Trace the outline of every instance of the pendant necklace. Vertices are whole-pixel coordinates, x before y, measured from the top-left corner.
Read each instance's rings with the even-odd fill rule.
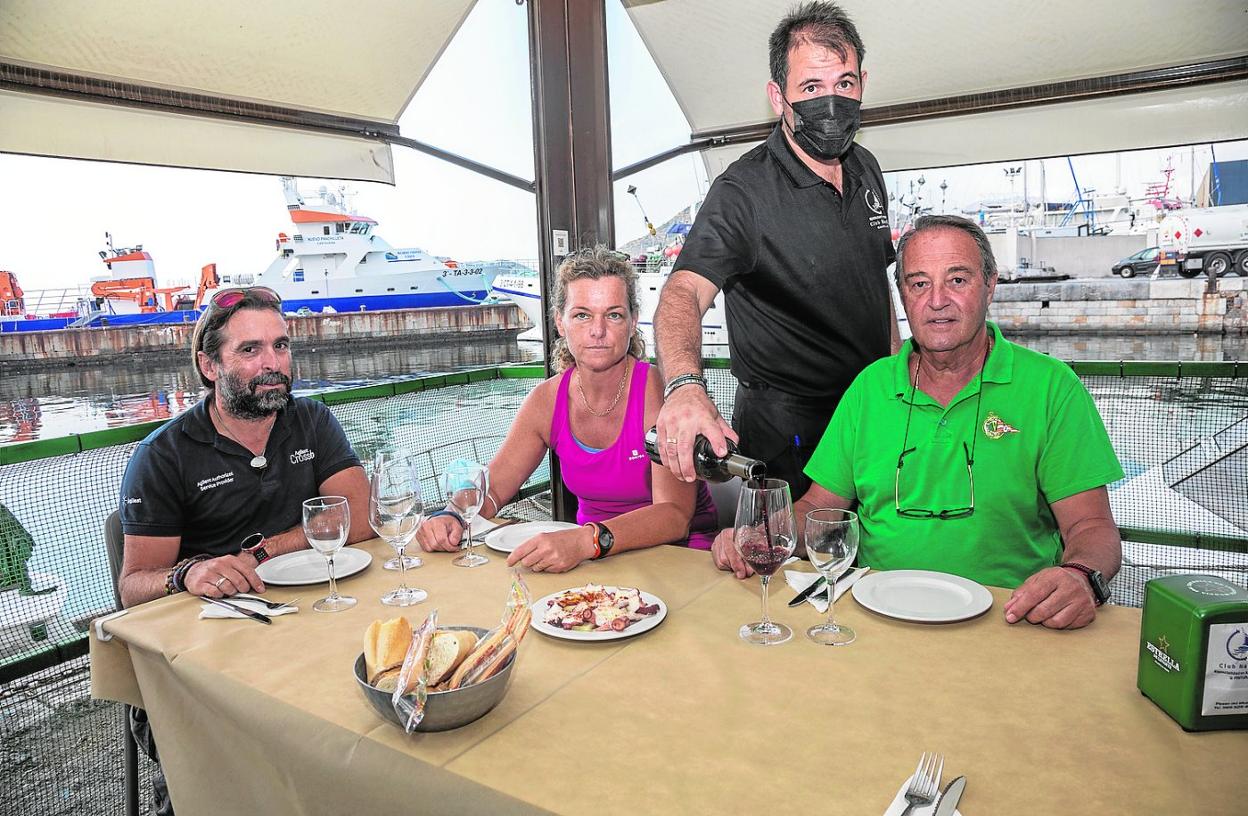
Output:
[[[246,449],[248,447],[242,444],[234,434],[230,430],[226,424],[222,413],[214,400],[213,407],[216,412],[218,421],[222,424],[223,429],[227,431],[226,436],[232,439],[238,444]],[[267,458],[262,454],[256,454],[250,461],[250,466],[258,471],[267,468]]]

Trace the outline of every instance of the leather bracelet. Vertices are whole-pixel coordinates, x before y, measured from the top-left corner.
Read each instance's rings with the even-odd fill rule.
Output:
[[[452,517],[460,523],[461,527],[467,529],[468,526],[463,517],[453,510],[447,509],[443,509],[430,514],[426,517],[426,521],[439,517],[446,516]]]
[[[681,387],[691,384],[696,384],[709,394],[708,384],[706,378],[700,374],[690,373],[685,373],[674,378],[664,387],[663,397],[666,401],[674,391]]]
[[[172,581],[176,592],[183,592],[187,590],[185,583],[186,577],[190,570],[196,563],[214,558],[208,554],[200,554],[185,559],[176,567],[172,576]]]

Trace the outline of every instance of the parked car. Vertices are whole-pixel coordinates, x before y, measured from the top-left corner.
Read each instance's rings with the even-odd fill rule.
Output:
[[[1112,270],[1114,274],[1127,278],[1131,278],[1137,274],[1150,274],[1157,269],[1159,262],[1159,247],[1149,247],[1125,258],[1114,264]]]

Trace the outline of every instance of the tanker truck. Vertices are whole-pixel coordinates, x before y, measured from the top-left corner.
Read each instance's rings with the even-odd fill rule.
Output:
[[[1163,272],[1174,271],[1186,278],[1193,278],[1205,271],[1220,276],[1233,272],[1248,277],[1248,203],[1224,206],[1173,211],[1163,219],[1159,227],[1158,243],[1160,251],[1159,261]]]

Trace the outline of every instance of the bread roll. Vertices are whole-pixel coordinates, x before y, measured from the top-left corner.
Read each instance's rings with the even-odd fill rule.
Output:
[[[437,686],[449,678],[452,673],[474,649],[478,641],[478,637],[474,632],[463,630],[439,630],[434,635],[430,648],[428,683],[430,687]]]
[[[368,628],[365,635],[364,650],[368,683],[375,686],[378,677],[388,670],[402,665],[413,636],[410,624],[405,617],[401,616],[384,622],[374,621]]]

